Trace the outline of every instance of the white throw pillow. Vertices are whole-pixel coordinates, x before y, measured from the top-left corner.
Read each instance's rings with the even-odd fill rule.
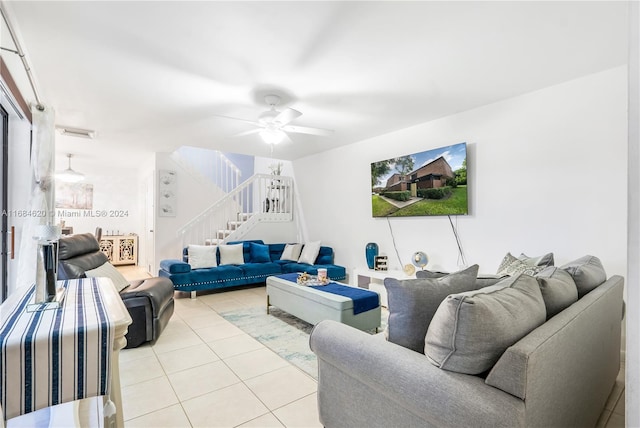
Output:
[[[105,277],[111,279],[118,292],[122,291],[125,288],[130,285],[124,276],[109,262],[105,262],[104,264],[94,269],[89,270],[85,271],[86,277],[91,278],[96,278]]]
[[[299,263],[314,264],[317,257],[319,253],[321,242],[319,241],[310,242],[305,244],[303,248],[302,253],[298,261]]]
[[[235,244],[233,245],[223,245],[219,246],[220,256],[220,265],[240,265],[244,264],[243,249],[243,244]]]
[[[192,269],[206,268],[217,267],[216,252],[217,246],[195,245],[188,245],[188,261]]]
[[[279,260],[285,260],[297,262],[300,256],[302,249],[302,244],[286,244],[283,252]]]

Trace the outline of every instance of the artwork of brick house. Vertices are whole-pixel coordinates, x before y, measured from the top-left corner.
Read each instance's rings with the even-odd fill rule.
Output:
[[[387,179],[386,186],[384,190],[387,191],[401,191],[408,190],[407,183],[407,176],[399,173],[395,173]]]
[[[447,179],[454,179],[454,174],[448,162],[442,156],[406,175],[397,173],[392,175],[387,181],[385,191],[396,191],[411,190],[410,184],[415,184],[417,189],[437,188],[445,186]]]

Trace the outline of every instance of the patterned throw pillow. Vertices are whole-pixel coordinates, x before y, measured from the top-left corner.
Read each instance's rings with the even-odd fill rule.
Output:
[[[535,266],[541,266],[545,267],[554,266],[554,256],[552,252],[536,257],[529,257],[522,252],[518,258],[518,259],[530,265]]]
[[[498,269],[497,274],[502,276],[506,275],[510,276],[514,276],[520,274],[524,274],[532,276],[543,270],[545,266],[532,266],[516,258],[508,252],[503,259]]]

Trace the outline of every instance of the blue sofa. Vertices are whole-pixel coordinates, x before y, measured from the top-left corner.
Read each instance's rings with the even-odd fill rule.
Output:
[[[331,247],[321,246],[319,253],[314,264],[299,263],[291,261],[279,260],[285,248],[286,243],[268,244],[269,254],[269,262],[263,258],[252,257],[251,244],[265,245],[262,240],[230,241],[228,245],[243,244],[243,251],[244,265],[219,265],[220,255],[217,251],[218,266],[211,268],[192,269],[188,262],[188,248],[183,248],[183,260],[163,260],[160,264],[159,276],[170,278],[176,291],[191,292],[225,288],[229,287],[264,283],[267,277],[284,273],[305,272],[316,276],[318,268],[326,268],[328,277],[333,280],[340,281],[346,278],[346,268],[334,264],[334,253]]]

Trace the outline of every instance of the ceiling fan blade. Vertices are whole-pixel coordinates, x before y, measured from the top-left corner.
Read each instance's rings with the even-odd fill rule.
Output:
[[[332,130],[317,128],[307,127],[288,125],[282,127],[282,130],[289,132],[307,134],[322,136],[330,136],[335,132]]]
[[[260,126],[262,125],[258,122],[250,120],[239,118],[221,115],[212,115],[212,117],[216,117],[234,120],[252,124],[256,126]]]
[[[293,142],[289,136],[285,132],[284,135],[282,142],[285,143],[293,143]]]
[[[254,134],[258,133],[263,130],[261,129],[263,128],[257,128],[255,129],[254,129],[239,133],[234,135],[234,137],[239,137]]]
[[[274,122],[278,122],[282,126],[287,124],[298,117],[302,115],[302,113],[294,109],[290,108],[285,108],[279,115],[275,117]]]

